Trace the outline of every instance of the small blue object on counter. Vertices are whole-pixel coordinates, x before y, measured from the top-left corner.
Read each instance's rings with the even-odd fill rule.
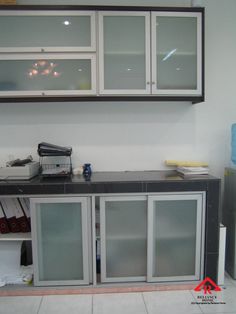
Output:
[[[83,175],[85,179],[89,180],[91,176],[92,172],[91,168],[91,164],[89,163],[85,163],[83,166]]]

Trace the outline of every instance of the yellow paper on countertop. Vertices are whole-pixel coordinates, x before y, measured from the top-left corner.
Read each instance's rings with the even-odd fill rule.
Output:
[[[180,167],[178,166],[193,167],[208,167],[208,163],[204,162],[196,161],[186,161],[170,160],[166,160],[165,163],[168,166],[175,166]]]
[[[0,0],[0,5],[16,5],[16,0]]]

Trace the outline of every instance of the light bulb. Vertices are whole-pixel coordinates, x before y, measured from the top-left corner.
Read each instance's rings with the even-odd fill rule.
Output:
[[[54,77],[58,77],[62,74],[56,71],[54,71],[53,74]]]

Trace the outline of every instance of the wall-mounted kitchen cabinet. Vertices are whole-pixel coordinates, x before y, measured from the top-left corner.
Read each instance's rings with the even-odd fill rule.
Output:
[[[0,101],[43,101],[78,100],[107,101],[190,101],[194,103],[204,100],[204,8],[152,7],[80,6],[24,6],[0,6],[0,27],[5,30],[0,35]],[[54,65],[48,67],[50,63]]]
[[[174,96],[183,95],[202,95],[202,49],[201,28],[202,22],[200,13],[180,12],[109,12],[99,12],[99,68],[100,94],[125,95],[123,94],[134,95],[140,94]]]

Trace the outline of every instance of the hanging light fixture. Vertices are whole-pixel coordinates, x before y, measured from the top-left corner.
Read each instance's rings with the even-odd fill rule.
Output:
[[[54,69],[59,65],[51,61],[43,60],[39,60],[35,62],[34,62],[32,66],[29,70],[28,72],[28,76],[31,78],[41,75],[42,76],[47,76],[58,77],[62,74]]]

